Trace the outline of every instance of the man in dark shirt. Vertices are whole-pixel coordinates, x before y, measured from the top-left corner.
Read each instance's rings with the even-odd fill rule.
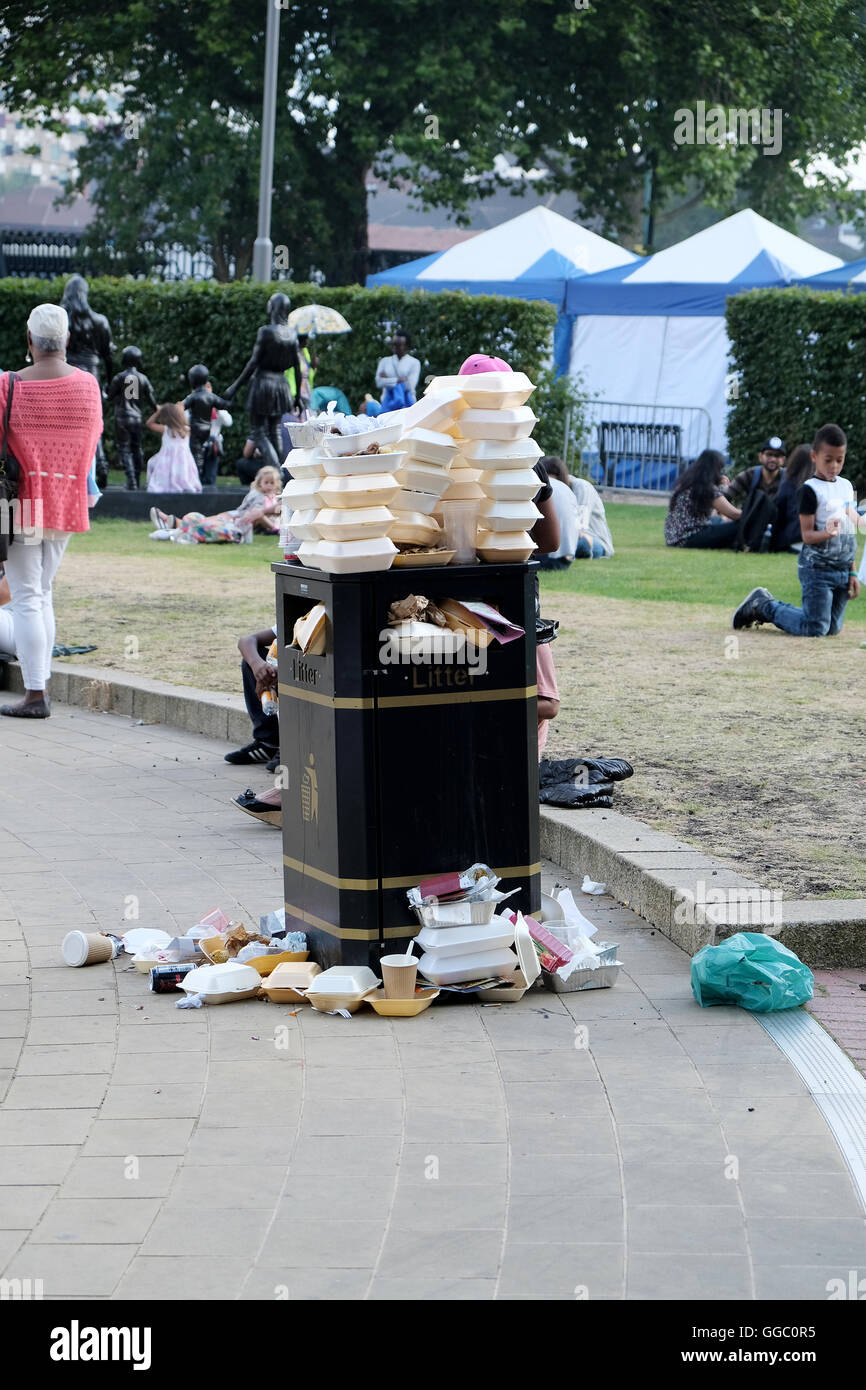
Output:
[[[742,470],[723,491],[723,495],[736,506],[743,508],[753,491],[757,490],[774,501],[781,479],[786,457],[785,447],[780,437],[772,435],[758,452],[758,465]]]

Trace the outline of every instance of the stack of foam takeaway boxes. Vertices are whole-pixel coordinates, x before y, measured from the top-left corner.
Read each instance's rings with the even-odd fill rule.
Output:
[[[535,388],[523,372],[491,372],[464,376],[435,378],[428,388],[428,395],[436,396],[456,389],[466,405],[449,427],[449,432],[456,438],[459,451],[451,470],[451,485],[443,496],[442,501],[476,500],[480,503],[477,549],[482,558],[490,563],[526,562],[536,549],[529,533],[541,514],[532,501],[541,486],[533,467],[543,451],[530,436],[538,418],[526,403]]]

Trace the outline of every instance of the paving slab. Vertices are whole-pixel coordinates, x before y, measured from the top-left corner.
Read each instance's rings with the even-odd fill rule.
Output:
[[[57,703],[45,728],[1,730],[4,770],[33,793],[25,809],[0,791],[0,1084],[0,1275],[43,1278],[46,1298],[413,1300],[826,1299],[828,1280],[866,1263],[863,1210],[841,1152],[803,1082],[756,1019],[732,1009],[701,1010],[690,996],[688,953],[615,898],[580,896],[583,865],[545,864],[544,885],[568,884],[605,939],[618,940],[623,967],[615,989],[560,995],[532,990],[519,1005],[496,1008],[462,1000],[403,1023],[366,1012],[345,1020],[257,1004],[181,1012],[123,960],[70,972],[58,947],[67,926],[123,931],[127,903],[136,899],[141,922],[181,932],[215,904],[251,922],[281,901],[280,837],[231,810],[230,798],[261,773],[226,766],[219,699],[213,699],[211,737]],[[688,846],[603,810],[587,813],[600,879],[615,850],[629,872],[669,899],[682,882],[717,881],[711,865]],[[256,1175],[224,1205],[222,1234],[190,1241],[182,1213],[235,1171]],[[834,1028],[858,1027],[859,977],[829,973],[813,1007],[832,1002]],[[154,716],[198,719],[183,694],[156,687],[132,694]],[[567,818],[546,821],[545,842],[563,848]],[[74,697],[86,702],[90,677],[81,675]],[[288,1047],[275,1047],[276,1029],[284,1026]],[[803,1221],[791,1217],[791,1203],[810,1212]]]

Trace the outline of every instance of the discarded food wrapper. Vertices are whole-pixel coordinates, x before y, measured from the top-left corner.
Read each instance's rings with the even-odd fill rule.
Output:
[[[587,894],[594,895],[600,895],[605,893],[606,889],[606,883],[600,882],[595,882],[585,875],[581,887],[581,891]]]
[[[475,630],[477,645],[488,645],[491,639],[495,639],[499,644],[504,645],[525,635],[525,629],[507,619],[499,611],[488,604],[480,601],[460,601],[444,598],[439,605],[450,627],[455,625]]]
[[[193,961],[197,960],[201,963],[202,952],[199,940],[193,938],[187,935],[183,937],[175,937],[167,944],[166,953],[172,953],[177,961]]]
[[[531,916],[526,916],[525,921],[535,946],[541,966],[548,971],[555,971],[561,966],[567,964],[572,958],[572,951],[550,931],[544,926]]]
[[[208,936],[226,931],[230,925],[230,920],[222,910],[215,908],[204,916],[188,934],[192,935],[193,931],[198,935],[204,935]],[[204,932],[199,932],[198,928],[204,928]]]
[[[175,1007],[180,1009],[201,1008],[205,1002],[205,994],[188,994],[183,998],[175,1002]]]
[[[152,956],[168,947],[171,939],[167,933],[157,929],[135,928],[124,934],[123,939],[125,951],[132,956],[144,955],[150,952]]]
[[[569,928],[578,928],[586,938],[591,938],[596,934],[598,929],[580,910],[576,904],[570,889],[562,889],[556,899],[561,909],[565,923]],[[607,885],[599,885],[602,889]]]
[[[486,898],[489,892],[495,889],[500,879],[489,866],[479,863],[473,865],[465,871],[439,875],[421,882],[418,886],[410,890],[407,895],[412,906],[421,905],[427,898],[434,898],[441,902],[458,900],[469,901]]]

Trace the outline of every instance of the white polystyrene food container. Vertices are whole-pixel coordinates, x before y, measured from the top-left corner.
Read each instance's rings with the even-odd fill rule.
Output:
[[[479,512],[479,526],[491,532],[518,532],[532,529],[543,514],[532,501],[521,501],[513,502],[488,499],[481,504]]]
[[[317,518],[319,514],[316,509],[311,509],[292,511],[290,516],[289,527],[291,534],[299,540],[314,540],[319,539],[319,532]]]
[[[431,463],[446,467],[450,464],[456,451],[456,442],[449,434],[428,429],[417,428],[404,435],[400,442],[410,459]]]
[[[389,538],[397,544],[412,545],[432,545],[441,535],[441,529],[438,523],[432,516],[418,512],[400,512],[395,505],[394,515],[395,521],[389,533]]]
[[[528,405],[516,408],[502,410],[466,409],[459,419],[460,434],[466,439],[489,440],[520,440],[530,435],[538,419]]]
[[[349,435],[337,434],[330,432],[324,433],[321,440],[321,448],[332,457],[355,453],[374,442],[380,445],[393,444],[398,440],[403,428],[402,419],[383,426],[378,426]]]
[[[341,509],[327,508],[318,512],[316,521],[319,537],[325,541],[346,541],[374,539],[388,535],[394,523],[394,515],[389,508],[382,506],[364,508],[362,507]]]
[[[485,495],[478,482],[466,477],[470,470],[454,470],[452,481],[446,491],[442,494],[441,501],[475,500],[481,501]]]
[[[392,505],[394,512],[413,512],[428,516],[432,514],[440,500],[440,494],[402,489]]]
[[[444,390],[435,394],[427,394],[413,404],[400,412],[404,434],[419,427],[434,431],[441,430],[465,410],[465,401],[458,390]]]
[[[451,479],[453,470],[433,464],[408,460],[394,474],[402,489],[429,492],[441,495]]]
[[[448,958],[501,948],[509,948],[514,940],[514,927],[507,919],[496,917],[488,924],[453,927],[424,927],[417,935],[415,940],[427,955]]]
[[[315,561],[317,567],[328,573],[356,573],[389,569],[397,552],[396,546],[387,536],[369,539],[343,542],[323,541],[316,542]]]
[[[419,960],[418,970],[425,978],[438,985],[456,984],[484,978],[491,975],[504,975],[509,977],[520,967],[517,958],[511,949],[501,947],[480,950],[471,954],[451,954],[426,952]]]
[[[528,533],[494,532],[479,530],[477,534],[476,549],[483,559],[489,563],[524,563],[530,559],[536,548]]]
[[[303,477],[290,480],[285,486],[282,493],[282,499],[290,505],[293,511],[297,510],[302,511],[317,508],[319,504],[318,491],[320,481],[319,477]]]
[[[479,483],[486,496],[501,501],[531,501],[540,490],[542,485],[538,474],[531,468],[516,470],[507,470],[502,472],[486,471],[480,476]]]
[[[302,564],[315,568],[321,568],[316,557],[316,552],[319,542],[310,540],[301,542],[297,549],[297,555]]]
[[[343,994],[356,995],[377,987],[381,982],[369,967],[357,965],[334,966],[317,975],[310,986],[312,992],[328,994]]]
[[[234,962],[197,967],[187,973],[179,983],[181,989],[192,994],[204,994],[208,1003],[218,1003],[253,997],[261,987],[262,977],[254,967]]]
[[[382,472],[373,474],[344,477],[326,477],[321,484],[318,495],[322,506],[326,508],[340,508],[389,506],[401,488],[393,474]]]
[[[379,473],[386,469],[390,473],[395,472],[405,457],[405,453],[397,451],[385,454],[355,454],[324,458],[323,462],[324,474],[328,477],[339,477],[365,475]]]
[[[462,458],[470,465],[488,471],[508,470],[532,467],[544,453],[536,441],[530,438],[511,441],[504,441],[487,439],[464,440],[459,448]]]
[[[523,372],[491,372],[434,378],[427,390],[432,393],[438,390],[454,389],[459,390],[469,408],[492,409],[515,408],[523,405],[535,389],[534,385]]]
[[[289,470],[293,479],[310,477],[319,479],[323,474],[323,452],[318,448],[313,449],[294,449],[286,456],[285,465]]]

